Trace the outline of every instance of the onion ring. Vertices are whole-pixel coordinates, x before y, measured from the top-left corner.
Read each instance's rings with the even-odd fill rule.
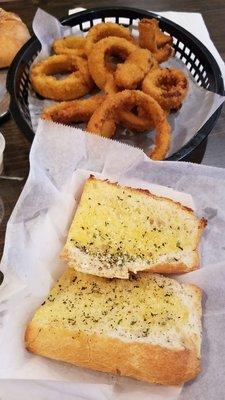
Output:
[[[113,76],[113,72],[108,70],[105,61],[106,54],[114,54],[112,55],[118,54],[124,58],[127,58],[133,51],[137,49],[137,46],[123,38],[115,37],[108,37],[101,40],[95,44],[91,52],[88,57],[88,65],[90,73],[97,86],[103,90],[109,76],[109,75]]]
[[[127,109],[118,110],[117,118],[117,122],[127,128],[134,131],[139,132],[144,132],[149,130],[153,127],[153,123],[152,121],[140,107],[138,107],[138,111],[137,115],[135,114],[131,108]],[[107,95],[111,95],[117,93],[118,93],[119,89],[116,85],[115,82],[113,75],[109,75],[107,79],[107,81],[104,87],[104,91]],[[109,132],[109,137],[111,137],[116,129],[109,130],[111,129],[107,129],[107,132]],[[114,132],[111,134],[110,136],[110,132]]]
[[[116,124],[114,120],[112,119],[109,120],[104,122],[103,126],[104,136],[108,138],[110,138],[115,134],[116,128]]]
[[[153,122],[139,106],[137,115],[131,109],[127,109],[119,110],[117,116],[117,122],[127,128],[133,131],[140,132],[144,132],[149,130],[153,128]],[[115,82],[113,75],[108,75],[106,83],[104,87],[105,94],[113,94],[118,93],[119,89]],[[150,61],[152,61],[151,68],[158,68],[158,64],[154,58]],[[133,55],[137,50],[130,54]]]
[[[72,100],[81,97],[89,92],[93,86],[93,82],[90,76],[88,69],[87,61],[79,57],[71,57],[64,54],[54,55],[47,58],[34,65],[31,69],[30,78],[34,90],[43,97],[55,100]],[[58,79],[53,75],[55,74],[69,72],[69,75],[62,79]]]
[[[156,64],[156,62],[150,51],[146,49],[138,48],[132,52],[127,58],[124,63],[118,65],[115,72],[115,82],[117,86],[127,89],[136,89],[150,69]]]
[[[85,122],[89,120],[91,116],[94,112],[105,99],[104,95],[99,94],[94,96],[93,96],[86,99],[82,99],[65,102],[57,103],[45,108],[43,111],[42,116],[43,119],[65,124],[68,124],[78,122]]]
[[[164,158],[169,148],[170,143],[171,131],[170,127],[166,119],[164,112],[159,105],[153,98],[138,90],[125,90],[113,95],[107,96],[105,101],[100,106],[93,114],[87,126],[87,130],[98,135],[105,136],[104,127],[105,121],[116,120],[116,116],[119,110],[123,108],[127,108],[141,105],[144,110],[150,119],[152,119],[156,132],[155,146],[154,150],[150,152],[149,156],[153,159],[160,160]]]
[[[172,44],[173,40],[171,36],[165,34],[160,30],[159,25],[159,21],[153,18],[154,19],[142,19],[139,23],[139,43],[140,47],[149,49],[153,54],[156,59],[159,63],[163,62],[169,59],[173,52],[172,48]]]
[[[161,106],[164,110],[178,109],[180,108],[185,97],[187,93],[188,87],[188,82],[187,78],[184,73],[180,70],[174,68],[172,69],[167,68],[163,69],[151,70],[145,78],[142,85],[142,90],[146,93],[153,97]]]
[[[140,132],[145,132],[153,128],[153,123],[152,119],[148,117],[144,110],[140,107],[138,107],[137,114],[135,114],[131,108],[132,107],[126,109],[118,110],[117,118],[117,122],[126,128],[127,128],[133,131]],[[104,90],[107,96],[108,95],[118,93],[119,89],[116,85],[115,82],[113,75],[109,75],[107,79],[107,81],[104,87]],[[158,64],[156,63],[153,68],[157,67]],[[113,133],[116,130],[112,130]],[[112,135],[108,136],[111,137]],[[110,130],[107,131],[110,132]]]
[[[160,63],[167,61],[172,55],[173,53],[172,47],[170,45],[166,44],[166,45],[158,49],[156,53],[153,53],[155,58],[159,64]]]
[[[127,41],[134,42],[134,39],[128,29],[118,24],[109,22],[105,23],[104,22],[96,25],[89,29],[89,30],[86,37],[86,47],[85,45],[86,53],[89,55],[91,52],[95,43],[99,42],[100,40],[110,36],[123,38],[127,40]]]
[[[140,132],[145,132],[150,130],[155,127],[154,126],[153,120],[149,117],[145,110],[140,106],[137,107],[137,111],[135,114],[132,109],[130,110],[120,110],[118,111],[117,120],[121,125],[131,130],[131,131]],[[165,116],[167,117],[169,113],[165,110]]]
[[[106,81],[103,89],[104,89],[105,94],[108,95],[117,93],[119,90],[119,89],[116,85],[113,74],[107,73],[106,77]]]
[[[122,109],[124,110],[118,110],[118,113],[116,118],[118,123],[125,127],[133,131],[139,132],[143,132],[151,130],[154,126],[153,120],[146,115],[146,113],[142,113],[145,115],[142,115],[141,110],[143,109],[138,109],[138,111],[136,115],[132,110],[128,110]]]
[[[153,19],[154,22],[156,26],[156,30],[155,32],[156,36],[156,40],[157,48],[159,49],[167,45],[173,46],[173,40],[172,36],[168,35],[163,32],[162,31],[159,27],[159,21],[157,19]]]
[[[84,37],[71,35],[66,37],[58,39],[53,42],[53,49],[56,54],[68,54],[74,56],[78,56],[85,57],[86,53],[85,48],[86,40]]]

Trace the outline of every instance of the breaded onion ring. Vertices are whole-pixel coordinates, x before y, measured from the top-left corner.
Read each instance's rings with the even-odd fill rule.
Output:
[[[42,119],[49,120],[60,123],[67,124],[78,122],[84,122],[88,121],[94,112],[100,105],[104,100],[106,96],[100,94],[92,96],[86,99],[82,99],[64,102],[54,104],[44,109],[42,115]]]
[[[167,45],[173,46],[173,40],[172,36],[168,35],[163,32],[162,31],[159,27],[159,21],[155,19],[153,19],[154,23],[156,26],[155,34],[156,36],[156,41],[157,49],[159,49]]]
[[[138,48],[132,52],[127,58],[124,63],[118,65],[115,72],[115,82],[118,87],[128,89],[136,89],[138,85],[144,78],[146,74],[150,71],[153,66],[155,66],[156,62],[150,51],[146,49]]]
[[[114,54],[112,55],[118,54],[125,59],[135,50],[137,49],[137,46],[130,42],[125,39],[117,37],[108,37],[101,40],[95,44],[91,52],[88,57],[88,65],[90,73],[97,86],[103,90],[108,78],[108,77],[113,75],[113,72],[108,70],[106,64],[105,60],[106,54]]]
[[[131,42],[134,42],[134,39],[128,29],[118,24],[109,22],[105,23],[104,22],[96,25],[89,29],[89,30],[86,37],[86,47],[85,45],[86,52],[88,55],[92,51],[94,44],[103,39],[110,36],[123,38]]]
[[[167,68],[163,69],[157,69],[149,72],[145,78],[142,85],[142,90],[146,93],[153,97],[161,106],[164,110],[179,109],[187,93],[188,87],[188,81],[186,75],[180,70],[174,68],[172,69]]]
[[[78,56],[85,57],[86,53],[85,49],[86,39],[83,37],[71,35],[66,37],[58,39],[53,42],[53,49],[56,54],[68,54],[74,56]]]
[[[106,95],[118,93],[119,89],[116,84],[115,81],[113,74],[108,74],[107,72],[106,80],[105,84],[103,88]]]
[[[165,34],[160,30],[159,25],[159,21],[155,19],[142,19],[139,23],[139,43],[140,47],[149,49],[153,54],[156,59],[159,63],[163,62],[169,59],[172,54],[173,50],[172,49],[172,45],[173,41],[171,36]]]
[[[134,110],[130,110],[122,109],[124,110],[119,110],[117,115],[116,118],[117,122],[126,128],[127,128],[133,131],[139,132],[143,132],[151,130],[154,126],[153,120],[148,116],[147,116],[145,112],[143,116],[140,110],[138,110],[137,114],[132,111]]]
[[[173,53],[172,47],[170,45],[166,44],[166,45],[158,49],[156,53],[153,53],[155,58],[159,64],[160,63],[167,61],[172,55]]]
[[[145,132],[150,130],[155,127],[153,121],[144,110],[139,106],[137,107],[136,108],[136,113],[134,109],[126,110],[122,110],[118,111],[117,117],[117,121],[123,126],[131,130],[131,131],[140,132]],[[169,112],[165,111],[165,115],[167,118],[168,113]]]
[[[153,126],[153,122],[140,107],[138,107],[137,113],[134,113],[132,109],[131,108],[127,109],[119,110],[117,116],[117,122],[126,128],[127,128],[133,131],[140,132],[144,132],[150,130]],[[118,87],[115,82],[113,75],[108,75],[107,81],[104,87],[104,90],[106,94],[114,94],[120,91]],[[157,63],[154,58],[152,68],[158,68],[158,63]],[[132,55],[137,52],[131,53]]]
[[[105,121],[103,125],[104,137],[110,138],[115,134],[116,128],[116,124],[114,120],[112,119]]]
[[[34,65],[31,69],[30,78],[33,88],[37,93],[46,98],[62,101],[67,100],[72,100],[81,97],[89,92],[93,86],[93,82],[90,76],[88,68],[87,61],[79,57],[72,57],[62,54],[60,55],[54,55],[47,58]],[[66,73],[70,74],[63,79],[57,79],[54,75],[59,73],[61,74]]]
[[[93,114],[87,126],[87,130],[98,135],[105,136],[104,127],[105,121],[116,120],[118,111],[125,108],[126,109],[141,105],[141,106],[152,121],[156,130],[155,149],[148,155],[155,160],[160,160],[164,158],[169,148],[171,133],[170,127],[166,119],[164,112],[159,105],[153,98],[138,90],[125,90],[114,95],[107,96],[105,101],[100,106]]]
[[[144,132],[150,130],[153,126],[153,122],[139,106],[138,108],[138,112],[136,115],[133,111],[130,106],[129,108],[125,109],[119,110],[118,111],[116,119],[118,123],[122,125],[126,128],[130,129],[133,131],[140,132]],[[106,95],[111,95],[117,93],[118,93],[119,89],[116,85],[115,82],[113,75],[109,75],[106,83],[104,87],[104,92],[105,90]],[[110,130],[108,128],[107,132],[112,134],[106,137],[111,137],[115,131],[115,129]]]

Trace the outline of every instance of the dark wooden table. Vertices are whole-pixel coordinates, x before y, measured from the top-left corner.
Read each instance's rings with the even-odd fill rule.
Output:
[[[59,18],[67,15],[70,8],[81,7],[89,8],[97,6],[124,5],[155,11],[165,11],[169,10],[180,11],[198,12],[202,13],[212,39],[221,55],[225,60],[225,0],[185,0],[181,1],[177,0],[144,0],[118,1],[110,2],[107,0],[66,1],[68,0],[40,1],[36,0],[30,1],[11,1],[1,2],[1,8],[18,13],[32,33],[32,21],[37,8],[40,7]],[[0,129],[6,140],[6,147],[4,159],[5,167],[4,174],[11,176],[15,176],[24,177],[23,181],[0,180],[0,197],[3,201],[5,211],[4,218],[0,226],[0,257],[2,252],[4,243],[6,224],[16,202],[25,183],[29,168],[29,155],[30,145],[26,140],[12,119],[10,118],[3,122]],[[206,153],[203,162],[212,165],[222,166],[225,167],[225,112],[223,111],[219,120],[210,137]]]

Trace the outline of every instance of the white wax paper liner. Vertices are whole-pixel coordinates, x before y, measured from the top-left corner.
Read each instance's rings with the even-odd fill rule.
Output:
[[[40,400],[55,398],[66,400],[72,398],[81,399],[144,399],[156,400],[171,399],[190,399],[207,400],[224,398],[223,371],[225,352],[224,334],[225,322],[224,314],[225,310],[225,245],[222,233],[225,229],[225,213],[224,209],[225,195],[225,170],[221,169],[177,162],[154,162],[149,160],[142,151],[114,141],[88,134],[76,129],[41,120],[32,148],[30,158],[31,166],[28,180],[8,224],[4,254],[1,267],[5,275],[4,283],[0,293],[0,380],[0,396],[7,400],[26,399],[27,391],[35,398],[38,392]],[[184,386],[180,395],[180,388],[153,385],[129,379],[86,370],[30,354],[24,348],[24,330],[34,311],[47,294],[50,287],[63,271],[66,266],[57,258],[65,240],[68,228],[85,180],[85,176],[90,171],[118,182],[146,188],[154,184],[164,185],[179,191],[190,193],[194,199],[197,215],[208,218],[208,225],[203,236],[201,249],[202,255],[201,269],[182,276],[178,279],[197,284],[204,290],[203,308],[204,312],[203,327],[202,372],[197,379]]]

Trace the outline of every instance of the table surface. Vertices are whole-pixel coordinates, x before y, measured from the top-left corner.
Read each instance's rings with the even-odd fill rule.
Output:
[[[22,181],[0,179],[0,199],[2,199],[4,206],[4,217],[0,227],[0,257],[2,252],[4,243],[6,224],[16,202],[25,183],[29,170],[29,155],[30,145],[16,125],[12,118],[8,118],[7,120],[1,123],[1,130],[6,140],[6,147],[4,155],[4,175],[22,177]],[[177,11],[198,12],[202,13],[211,37],[223,59],[225,59],[225,0],[183,0],[182,2],[178,0],[158,0],[157,2],[152,0],[132,0],[127,2],[114,0],[113,5],[123,5],[156,11],[163,11],[172,10]],[[88,1],[69,1],[65,0],[43,1],[34,0],[24,1],[19,0],[17,1],[11,1],[1,2],[1,7],[8,11],[12,11],[17,13],[27,25],[31,33],[32,31],[31,25],[34,15],[38,7],[43,9],[59,18],[65,16],[70,8],[81,7],[89,8],[97,6],[105,6],[109,5],[108,0]],[[203,163],[220,167],[225,167],[225,111],[223,111],[213,131],[209,136],[208,143]]]

